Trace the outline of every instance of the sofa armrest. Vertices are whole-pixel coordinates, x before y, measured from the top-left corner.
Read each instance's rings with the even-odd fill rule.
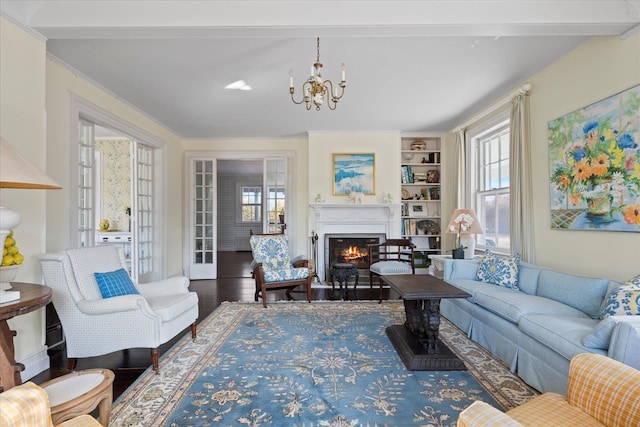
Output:
[[[569,374],[569,382],[567,394],[567,403],[578,408],[604,425],[611,426],[635,426],[640,425],[640,393],[638,393],[638,384],[640,384],[640,371],[603,355],[591,353],[583,353],[577,355],[571,360]]]
[[[640,371],[640,323],[620,322],[614,327],[611,337],[608,353],[609,357],[632,367]]]
[[[444,272],[443,277],[445,281],[452,279],[468,279],[475,280],[477,271],[481,261],[477,259],[444,259]]]
[[[506,414],[486,403],[481,401],[476,401],[459,414],[457,426],[460,427],[481,427],[485,426],[490,427],[523,427],[522,424],[512,419]]]
[[[146,297],[154,297],[172,295],[184,293],[187,293],[190,282],[188,278],[183,276],[177,276],[153,282],[142,284],[136,284],[136,287],[140,293]]]
[[[78,300],[77,307],[83,314],[92,316],[110,314],[122,312],[142,310],[141,308],[146,307],[146,312],[152,313],[145,299],[142,295],[124,295],[115,297],[96,300]]]

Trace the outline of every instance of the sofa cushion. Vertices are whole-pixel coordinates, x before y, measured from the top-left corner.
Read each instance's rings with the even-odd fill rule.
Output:
[[[606,279],[588,278],[549,270],[541,270],[539,277],[538,284],[537,295],[555,300],[561,302],[584,312],[596,319],[600,313],[600,307],[608,287],[609,281]]]
[[[513,409],[509,410],[506,414],[514,420],[520,423],[524,426],[559,426],[602,427],[602,424],[584,412],[579,408],[571,405],[567,402],[565,397],[559,394],[549,392],[541,395]]]
[[[540,275],[540,268],[536,267],[533,265],[521,262],[519,266],[519,270],[518,289],[530,295],[536,295],[539,273]]]
[[[572,359],[577,354],[590,352],[606,355],[606,351],[599,349],[588,349],[582,345],[582,341],[585,336],[592,331],[598,320],[585,317],[571,317],[543,314],[530,314],[521,317],[519,324],[520,330],[532,338],[538,341],[561,355],[568,360]]]
[[[631,316],[636,315],[640,315],[640,284],[636,285],[631,280],[626,284],[613,290],[603,302],[600,313],[600,320],[610,316],[621,315]]]
[[[471,295],[470,300],[474,302],[474,297],[476,293],[484,291],[489,292],[502,289],[497,287],[494,285],[479,281],[470,279],[457,279],[455,280],[450,280],[449,283],[458,288],[465,291]]]
[[[608,349],[612,333],[616,325],[620,322],[627,322],[635,326],[640,327],[640,316],[628,316],[624,315],[620,316],[613,315],[607,317],[599,322],[590,334],[589,334],[583,339],[582,344],[586,347],[591,348]]]
[[[120,269],[110,272],[101,273],[95,272],[94,275],[103,298],[108,298],[125,295],[139,294],[130,277],[124,268],[120,268]]]
[[[473,301],[480,306],[514,323],[519,323],[521,316],[534,313],[573,317],[589,318],[586,314],[578,310],[556,301],[537,296],[529,295],[517,290],[511,290],[502,288],[498,288],[494,286],[494,290],[489,291],[485,290],[476,292]]]
[[[520,255],[510,256],[499,256],[487,250],[478,268],[476,278],[478,280],[489,283],[509,288],[518,289],[518,272]]]

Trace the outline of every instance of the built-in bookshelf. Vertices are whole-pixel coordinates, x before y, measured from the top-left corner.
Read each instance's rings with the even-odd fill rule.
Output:
[[[400,177],[402,202],[401,215],[401,232],[403,237],[411,239],[416,246],[415,252],[417,272],[427,273],[430,262],[428,255],[441,253],[442,236],[441,203],[442,178],[441,161],[442,135],[436,134],[408,134],[401,134],[401,173]]]

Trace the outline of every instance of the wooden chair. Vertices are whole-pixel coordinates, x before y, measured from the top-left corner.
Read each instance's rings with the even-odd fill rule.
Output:
[[[292,262],[289,255],[288,239],[284,233],[270,234],[257,234],[250,232],[250,241],[254,262],[253,272],[256,284],[255,301],[261,296],[264,308],[267,308],[266,297],[266,291],[274,289],[286,289],[287,298],[291,298],[290,292],[299,285],[306,286],[307,301],[311,302],[311,289],[312,277],[308,260],[302,259]]]
[[[411,274],[415,274],[414,253],[415,246],[409,239],[389,239],[381,243],[368,245],[369,255],[369,276],[370,292],[372,295],[373,283],[373,278],[377,277],[379,282],[380,292],[379,302],[382,303],[382,290],[383,284],[381,276],[386,275]]]

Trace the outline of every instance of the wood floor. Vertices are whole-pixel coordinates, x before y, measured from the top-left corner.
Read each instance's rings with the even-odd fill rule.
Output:
[[[218,252],[218,278],[214,280],[197,280],[191,281],[190,290],[198,293],[199,299],[199,316],[200,320],[204,319],[224,301],[254,301],[255,283],[251,276],[250,266],[251,258],[251,252]],[[115,378],[113,390],[114,400],[124,392],[151,364],[150,349],[130,349],[92,358],[78,359],[76,369],[105,368],[111,369],[115,374]],[[49,351],[50,359],[50,368],[30,380],[38,384],[68,373],[66,355],[64,346]],[[325,300],[334,298],[330,289],[313,289],[313,300]],[[368,285],[359,288],[358,297],[362,299],[378,299],[378,290],[374,289],[371,295]],[[159,348],[161,355],[169,349],[181,338],[186,334],[191,332],[187,329],[181,334]],[[268,301],[285,300],[285,290],[268,292]],[[384,288],[382,298],[389,299],[389,290]],[[305,295],[293,293],[293,297]],[[354,298],[351,292],[348,298]],[[340,298],[336,291],[335,297]],[[159,367],[162,369],[162,359]]]

